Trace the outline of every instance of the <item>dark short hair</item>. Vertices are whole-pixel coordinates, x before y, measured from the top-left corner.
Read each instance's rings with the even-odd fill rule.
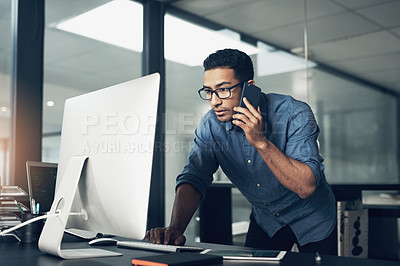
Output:
[[[218,68],[224,68],[233,69],[235,77],[239,82],[243,82],[254,79],[254,73],[253,64],[251,58],[245,53],[236,49],[222,49],[224,50],[219,50],[211,54],[205,59],[203,63],[204,71],[210,70]]]

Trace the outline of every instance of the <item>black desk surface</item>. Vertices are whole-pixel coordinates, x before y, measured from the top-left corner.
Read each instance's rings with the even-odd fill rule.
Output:
[[[45,266],[71,266],[75,265],[84,266],[92,266],[97,265],[101,266],[112,265],[132,265],[130,260],[134,257],[138,257],[151,255],[164,254],[159,253],[123,248],[119,248],[115,246],[101,247],[102,248],[123,253],[123,256],[115,257],[76,260],[65,260],[49,255],[43,253],[38,249],[37,244],[22,244],[10,237],[0,237],[0,266],[16,265]],[[296,266],[300,265],[335,266],[339,265],[342,266],[383,266],[400,265],[399,261],[374,260],[370,259],[348,258],[332,256],[322,255],[322,261],[316,262],[314,254],[298,253],[288,252],[282,261],[278,262],[263,263],[255,262],[255,263],[239,261],[224,261],[222,265],[271,265]],[[192,245],[199,246],[206,248],[231,249],[240,249],[240,247],[228,246],[204,243],[192,243]],[[90,246],[85,242],[73,242],[70,240],[67,242],[63,242],[63,248],[85,248]]]

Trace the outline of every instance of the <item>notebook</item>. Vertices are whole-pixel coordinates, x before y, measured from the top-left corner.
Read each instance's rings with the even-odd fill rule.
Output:
[[[170,254],[164,255],[148,256],[136,258],[132,258],[132,265],[139,266],[139,265],[144,266],[175,266],[196,265],[200,265],[215,264],[222,263],[223,259],[222,256],[209,255],[205,255],[196,253],[172,253]]]

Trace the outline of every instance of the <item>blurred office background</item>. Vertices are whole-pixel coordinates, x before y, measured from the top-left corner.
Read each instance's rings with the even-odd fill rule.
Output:
[[[399,118],[400,72],[400,1],[395,0],[165,0],[158,0],[166,5],[165,26],[166,89],[165,138],[165,224],[169,223],[174,193],[175,179],[185,164],[197,124],[210,106],[198,97],[197,91],[203,84],[202,60],[211,52],[228,47],[240,48],[250,54],[255,66],[255,81],[264,91],[291,95],[308,103],[314,111],[321,130],[319,141],[321,153],[325,160],[326,176],[330,183],[369,184],[384,184],[399,183]],[[44,75],[42,161],[58,162],[59,147],[64,101],[68,98],[142,76],[143,7],[140,1],[118,0],[45,0]],[[11,100],[12,46],[12,0],[0,0],[0,123],[0,173],[2,184],[9,184],[12,180],[9,169],[12,104]],[[238,192],[233,192],[233,222],[247,221],[250,211],[249,205]],[[196,222],[194,218],[188,232],[189,238],[196,238]],[[219,170],[215,175],[215,180],[227,180]]]

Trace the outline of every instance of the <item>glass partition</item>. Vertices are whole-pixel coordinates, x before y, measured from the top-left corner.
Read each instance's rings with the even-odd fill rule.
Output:
[[[12,38],[11,31],[12,27],[11,8],[11,0],[0,1],[0,31],[2,38],[0,38],[0,185],[10,185],[9,180],[9,160],[10,156],[11,112],[11,106],[10,102],[11,96],[11,80],[10,76],[12,63]]]
[[[317,69],[312,71],[312,86],[309,97],[311,105],[315,111],[317,119],[321,129],[321,133],[319,139],[321,154],[325,159],[325,172],[328,182],[332,183],[381,184],[399,182],[398,148],[398,136],[397,97],[380,91],[375,88],[353,81],[344,79]],[[331,84],[325,81],[331,79]]]
[[[256,76],[256,82],[262,87],[264,92],[272,92],[291,95],[297,99],[307,102],[313,110],[321,131],[319,136],[320,152],[324,159],[325,173],[329,183],[399,183],[399,173],[397,157],[398,147],[397,97],[380,91],[377,89],[353,80],[344,78],[316,67],[307,71],[308,79],[306,79],[306,71],[302,70],[266,76]],[[258,57],[253,57],[253,61],[258,61]]]
[[[132,1],[110,1],[104,0],[72,1],[49,0],[46,3],[46,13],[44,78],[43,125],[43,135],[42,160],[48,162],[58,162],[58,154],[64,102],[68,98],[137,78],[141,76],[142,26],[142,5]]]

